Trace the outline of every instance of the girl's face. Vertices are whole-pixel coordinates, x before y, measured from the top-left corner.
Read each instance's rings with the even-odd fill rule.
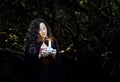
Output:
[[[40,26],[39,29],[39,33],[42,40],[44,40],[46,38],[47,34],[47,27],[46,26],[42,21],[39,26]]]

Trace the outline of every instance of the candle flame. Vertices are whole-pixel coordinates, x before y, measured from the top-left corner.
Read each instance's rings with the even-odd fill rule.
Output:
[[[49,39],[48,37],[48,41],[51,41],[50,37]]]

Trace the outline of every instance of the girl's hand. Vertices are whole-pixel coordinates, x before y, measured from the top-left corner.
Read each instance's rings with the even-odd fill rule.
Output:
[[[45,57],[49,56],[50,55],[54,58],[56,54],[56,49],[54,49],[50,52],[47,52],[47,50],[42,51],[39,55],[38,58]]]
[[[49,55],[47,51],[45,50],[44,50],[40,53],[39,54],[38,58],[45,57]]]
[[[50,55],[54,58],[56,54],[56,49],[53,49],[51,53],[50,51]]]

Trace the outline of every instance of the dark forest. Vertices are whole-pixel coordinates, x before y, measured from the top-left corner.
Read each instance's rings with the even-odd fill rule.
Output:
[[[88,82],[92,81],[97,82],[105,82],[103,81],[110,82],[120,82],[120,56],[119,58],[120,50],[120,0],[1,0],[0,3],[0,82],[22,82],[22,74],[24,55],[24,47],[26,39],[25,40],[27,30],[29,27],[30,22],[35,18],[42,18],[46,20],[49,24],[52,29],[52,32],[58,41],[60,47],[60,51],[62,58],[62,66],[63,82]]]

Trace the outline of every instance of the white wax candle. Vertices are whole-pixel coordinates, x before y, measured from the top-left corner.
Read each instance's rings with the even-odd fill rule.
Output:
[[[48,47],[51,48],[51,40],[49,38],[48,42],[49,40],[49,44]]]
[[[52,40],[48,39],[49,43],[48,41],[48,46],[47,51],[50,52],[54,49],[51,47],[51,41]]]

